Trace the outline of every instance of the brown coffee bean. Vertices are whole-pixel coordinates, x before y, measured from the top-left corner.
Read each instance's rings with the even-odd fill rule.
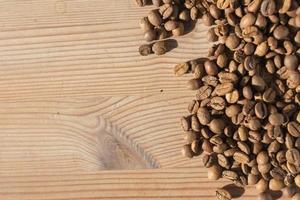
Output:
[[[152,47],[152,51],[157,55],[162,55],[166,53],[167,51],[167,49],[165,41],[159,41],[155,43],[154,43]]]
[[[218,71],[218,69],[217,64],[213,61],[206,61],[204,64],[205,70],[208,75],[217,75]]]
[[[244,28],[254,25],[255,21],[256,21],[256,17],[255,15],[251,13],[248,13],[242,17],[240,23],[240,27],[243,28]]]
[[[213,119],[209,124],[209,129],[213,132],[217,134],[221,134],[223,131],[226,125],[224,120],[222,119]]]
[[[226,107],[225,113],[228,117],[232,117],[237,115],[237,114],[241,112],[241,107],[239,105],[235,104],[233,105],[229,105],[231,106]]]
[[[288,162],[293,164],[300,165],[300,154],[298,150],[294,148],[287,150],[286,154],[286,158]]]
[[[237,35],[233,34],[231,35],[229,35],[226,40],[225,45],[231,50],[235,50],[233,49],[237,48],[240,43],[240,39]]]
[[[253,94],[252,90],[250,86],[245,86],[247,87],[244,87],[242,91],[243,95],[246,99],[250,99],[249,100],[253,98]]]
[[[271,142],[268,147],[268,153],[275,153],[279,151],[280,147],[280,143],[279,142],[275,140],[276,141]]]
[[[202,144],[200,140],[194,140],[191,144],[191,150],[193,151],[194,155],[200,155],[200,154],[202,151],[201,146]]]
[[[282,190],[280,189],[284,188],[284,184],[282,180],[278,180],[273,178],[273,180],[272,178],[269,182],[269,186],[270,190],[277,191]]]
[[[193,157],[193,153],[191,149],[191,145],[189,144],[187,144],[183,146],[182,151],[183,156],[187,157],[188,158],[192,158]]]
[[[140,55],[145,56],[147,56],[153,53],[152,50],[152,45],[150,44],[143,44],[145,45],[141,45],[139,48],[139,51]]]
[[[286,56],[285,56],[284,60],[284,64],[287,68],[291,70],[295,70],[298,66],[299,62],[297,56],[295,55],[288,55]]]
[[[156,26],[156,27],[160,26],[162,22],[162,18],[159,12],[157,11],[159,10],[153,10],[149,12],[148,17],[149,22],[154,26]]]
[[[234,89],[234,85],[231,83],[224,83],[217,85],[215,89],[215,93],[219,96],[223,96],[227,94],[228,93],[232,92]]]
[[[229,167],[229,162],[227,158],[222,154],[218,154],[217,156],[218,160],[218,164],[222,167],[228,169]]]
[[[222,169],[219,165],[215,164],[217,165],[213,165],[213,166],[208,168],[207,173],[208,171],[208,179],[213,180],[219,180],[217,179],[221,178],[222,174]]]
[[[210,106],[211,107],[216,110],[221,110],[225,109],[226,105],[226,104],[225,100],[221,97],[213,97],[210,102],[209,104]]]
[[[249,173],[247,178],[248,180],[248,184],[251,185],[255,185],[258,181],[258,176],[250,173],[250,175]]]
[[[238,90],[234,89],[234,90],[230,92],[225,94],[225,98],[227,102],[233,104],[237,102],[239,98],[239,94]]]
[[[184,131],[188,131],[190,128],[190,117],[182,117],[181,120],[181,126]]]
[[[229,83],[227,82],[233,83],[237,83],[238,79],[237,75],[233,73],[220,72],[218,75],[219,79],[220,82],[223,83]]]
[[[285,144],[288,149],[292,149],[294,146],[294,137],[289,134],[286,134],[285,140]]]
[[[211,122],[211,117],[209,111],[206,109],[208,108],[202,107],[200,108],[199,108],[197,112],[197,116],[199,120],[200,124],[205,125],[209,124],[210,120]]]
[[[212,87],[210,86],[204,86],[200,87],[196,95],[197,100],[203,100],[207,98],[211,95],[212,91]]]
[[[267,107],[265,103],[261,102],[257,102],[259,103],[256,103],[254,110],[255,110],[255,114],[259,119],[263,119],[267,117],[268,113]]]
[[[198,79],[192,79],[188,81],[187,84],[187,88],[191,90],[196,90],[200,88],[202,84],[200,80]]]
[[[261,123],[259,119],[255,118],[251,118],[248,122],[247,124],[249,129],[253,131],[259,130],[261,127]]]
[[[249,155],[251,152],[250,148],[247,144],[246,142],[240,142],[240,141],[236,144],[238,144],[238,148],[243,152]]]
[[[255,75],[252,77],[251,83],[255,90],[259,91],[260,92],[264,90],[266,86],[266,84],[264,80],[261,76]]]
[[[200,79],[205,76],[205,72],[204,65],[201,63],[199,63],[195,65],[194,73],[194,77]]]
[[[140,20],[139,24],[143,32],[149,31],[149,30],[153,29],[153,26],[149,21],[147,17],[144,17]]]
[[[275,100],[276,96],[276,91],[274,89],[270,88],[269,88],[265,90],[263,94],[263,100],[266,102],[273,102]]]
[[[299,166],[292,163],[287,162],[286,165],[286,166],[288,170],[288,172],[289,172],[294,175],[299,174],[300,172],[300,167]]]
[[[207,168],[212,167],[215,161],[214,157],[211,155],[203,154],[202,158],[202,162],[205,167]]]
[[[227,179],[232,180],[238,179],[239,176],[238,175],[236,172],[229,170],[224,170],[222,173],[222,177]]]
[[[232,198],[231,194],[229,193],[230,192],[224,189],[220,188],[216,190],[216,199],[219,200],[231,200]],[[219,3],[220,0],[218,0]]]
[[[283,181],[287,173],[281,168],[279,167],[274,167],[270,172],[270,174],[274,179]]]
[[[192,130],[196,131],[197,132],[201,131],[200,130],[200,124],[198,120],[197,116],[193,115],[191,118],[191,126]]]
[[[279,151],[276,155],[276,159],[280,164],[286,162],[286,159],[285,152],[286,151],[283,150]]]
[[[285,39],[290,34],[289,31],[288,27],[287,27],[283,25],[278,25],[280,26],[276,27],[273,33],[273,35],[276,39],[281,40]]]
[[[207,26],[212,26],[214,23],[214,19],[211,15],[210,13],[205,13],[207,14],[203,14],[202,19],[203,24]]]
[[[200,105],[199,101],[195,100],[193,100],[189,103],[188,108],[188,110],[190,114],[196,114],[200,106]]]
[[[232,117],[231,120],[234,125],[238,125],[242,123],[245,117],[243,114],[244,113],[240,113],[237,115]]]
[[[202,79],[202,80],[204,84],[205,85],[209,85],[215,87],[217,86],[219,82],[218,83],[218,78],[214,76],[208,75],[206,77],[205,75]]]
[[[149,42],[155,40],[157,36],[157,32],[153,29],[149,29],[151,30],[146,31],[144,35],[144,39]]]
[[[275,126],[282,125],[284,121],[284,116],[282,114],[278,113],[274,113],[272,114],[268,117],[268,121],[271,122],[269,123]]]
[[[266,191],[267,189],[268,191],[269,186],[269,182],[262,178],[257,182],[256,186],[257,192],[261,193]]]
[[[266,16],[270,16],[274,14],[276,10],[276,2],[273,0],[263,0],[261,6],[260,10],[263,15]]]
[[[246,154],[242,152],[237,151],[233,156],[233,159],[238,162],[244,164],[248,163],[250,160],[249,156]]]
[[[193,131],[186,131],[184,134],[184,138],[187,144],[191,144],[193,141],[198,140],[200,139],[200,135],[197,133]]]
[[[232,148],[230,149],[229,149],[225,151],[224,150],[224,155],[227,157],[232,157],[233,155],[237,150]]]
[[[295,121],[292,121],[288,123],[287,127],[288,133],[295,137],[300,137],[300,125],[299,123]]]
[[[189,67],[190,67],[188,63],[179,63],[181,64],[177,64],[174,68],[174,74],[177,76],[181,76],[185,74],[189,71]]]
[[[262,151],[257,155],[256,159],[258,164],[261,165],[268,163],[269,159],[268,153],[266,151]]]
[[[211,143],[207,140],[205,139],[204,139],[202,144],[202,148],[205,153],[207,154],[211,154],[213,152]]]
[[[270,163],[265,163],[267,164],[258,165],[258,169],[261,174],[265,174],[269,172],[272,166]]]

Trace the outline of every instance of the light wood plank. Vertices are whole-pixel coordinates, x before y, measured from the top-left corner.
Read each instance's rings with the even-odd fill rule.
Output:
[[[84,170],[91,171],[109,169],[134,169],[185,166],[200,166],[199,159],[190,160],[183,157],[180,152],[181,147],[184,143],[179,122],[180,117],[191,97],[183,95],[165,95],[151,95],[143,97],[107,97],[85,100],[68,99],[52,101],[8,102],[0,103],[0,172],[5,173],[12,173],[23,174],[40,172],[41,173],[55,171],[79,171]]]
[[[143,43],[142,34],[138,26],[138,19],[151,8],[139,9],[127,1],[90,1],[52,1],[31,0],[29,1],[2,1],[0,7],[2,30],[0,34],[0,63],[1,67],[0,74],[0,100],[17,100],[42,98],[46,99],[60,97],[95,97],[102,96],[158,94],[162,91],[181,93],[185,92],[185,83],[189,77],[179,78],[173,76],[173,67],[176,63],[196,58],[206,54],[208,46],[206,39],[206,28],[198,24],[193,32],[178,40],[179,46],[171,52],[161,57],[154,56],[142,57],[137,52],[138,46]],[[68,10],[66,15],[59,16],[53,9],[55,4],[65,2]],[[96,22],[101,19],[101,23]]]
[[[208,181],[206,177],[206,171],[202,168],[179,168],[177,169],[168,169],[129,171],[116,171],[92,173],[76,173],[70,174],[66,173],[62,174],[56,173],[39,175],[23,176],[17,176],[12,174],[8,176],[0,176],[0,198],[7,200],[74,200],[81,199],[87,200],[98,199],[151,199],[194,200],[198,199],[215,200],[215,188],[229,185],[229,182],[222,180],[217,182],[213,181]],[[256,192],[253,187],[248,187],[243,197],[237,199],[252,200],[257,199]],[[232,190],[236,196],[238,190]]]

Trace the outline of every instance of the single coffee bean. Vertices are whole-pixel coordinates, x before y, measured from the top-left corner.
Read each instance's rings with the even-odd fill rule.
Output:
[[[181,64],[177,64],[174,68],[174,74],[177,76],[181,76],[187,73],[189,69],[189,64],[187,63],[179,63]]]
[[[153,29],[149,29],[151,30],[146,31],[144,35],[144,39],[149,42],[155,40],[157,36],[157,32]]]
[[[248,155],[251,153],[250,147],[248,146],[246,142],[242,142],[238,141],[237,145],[238,143],[238,147],[240,150]]]
[[[259,91],[260,92],[264,90],[266,86],[266,84],[264,80],[261,76],[255,75],[252,77],[252,79],[251,83],[255,90]]]
[[[298,122],[294,121],[290,122],[289,122],[287,126],[288,133],[295,137],[300,137],[300,124]]]
[[[292,186],[294,183],[294,176],[290,174],[287,174],[285,178],[284,179],[284,184],[287,186]]]
[[[230,82],[232,83],[236,83],[238,82],[238,78],[236,74],[233,73],[221,72],[219,74],[218,72],[219,81],[222,83],[226,83]]]
[[[258,164],[258,169],[261,174],[265,174],[269,172],[272,167],[273,166],[269,163],[265,163],[267,164],[259,165]]]
[[[249,156],[246,154],[242,152],[238,151],[233,155],[233,159],[238,162],[244,164],[248,163],[250,160]]]
[[[226,105],[226,104],[225,100],[221,97],[213,97],[210,102],[209,104],[213,109],[217,110],[221,110],[225,109]]]
[[[182,151],[183,156],[187,157],[188,158],[192,158],[193,157],[193,153],[191,149],[191,145],[189,144],[187,144],[183,146]]]
[[[213,119],[209,124],[209,129],[214,133],[218,134],[222,134],[223,131],[226,125],[225,121],[222,119]]]
[[[288,172],[289,172],[294,175],[299,174],[300,172],[300,167],[299,166],[292,163],[287,162],[286,165]]]
[[[193,115],[191,118],[191,126],[192,130],[196,131],[197,132],[201,131],[200,130],[200,124],[198,119],[197,116]]]
[[[266,191],[267,189],[268,191],[269,186],[269,182],[262,178],[257,182],[256,186],[257,192],[261,193]]]
[[[277,167],[273,168],[270,172],[270,174],[274,179],[283,181],[285,176],[286,176],[287,173],[281,168],[280,167]]]
[[[273,35],[276,39],[280,40],[284,39],[290,34],[289,31],[288,27],[282,25],[278,25],[280,26],[276,27],[273,33]]]
[[[288,162],[294,164],[299,165],[300,163],[300,154],[298,150],[294,148],[287,150],[286,154],[286,158]]]
[[[188,108],[188,110],[190,114],[196,114],[200,106],[200,105],[199,101],[195,100],[193,100],[189,103]]]
[[[209,75],[205,76],[202,78],[202,80],[206,86],[207,85],[214,86],[214,87],[218,85],[219,82],[217,77]]]
[[[239,105],[235,104],[234,104],[232,105],[231,105],[227,107],[226,108],[225,113],[228,117],[232,117],[237,115],[237,114],[241,112],[241,107]]]
[[[228,93],[232,92],[234,88],[234,85],[231,83],[224,83],[217,85],[215,89],[215,93],[219,96],[223,96],[227,94]]]
[[[278,180],[273,178],[273,180],[272,178],[269,182],[269,186],[270,190],[277,191],[278,191],[284,188],[284,184],[282,180]]]
[[[256,20],[256,16],[252,13],[248,13],[242,17],[240,23],[240,27],[243,28],[248,27],[254,25],[254,24]]]
[[[260,10],[263,15],[266,16],[270,16],[274,14],[276,10],[276,4],[275,0],[263,0],[261,6]]]
[[[213,152],[212,148],[212,144],[206,139],[204,139],[202,144],[202,148],[204,152],[204,153],[209,154],[211,154]]]
[[[239,176],[238,175],[235,171],[229,170],[224,170],[222,173],[222,177],[227,179],[232,180],[238,179]]]
[[[299,188],[300,186],[300,175],[297,175],[294,179],[295,183]]]
[[[197,63],[195,66],[194,73],[194,77],[200,79],[205,76],[205,72],[204,65],[201,63]]]
[[[280,164],[286,162],[286,159],[285,152],[286,151],[282,150],[278,152],[277,151],[276,158],[276,159]]]
[[[231,50],[235,50],[233,49],[237,48],[240,43],[240,39],[237,35],[233,34],[231,35],[229,35],[226,40],[225,45]]]
[[[245,86],[247,87],[244,87],[242,91],[243,95],[246,99],[250,99],[249,100],[253,98],[253,92],[250,86]]]
[[[227,102],[233,104],[237,102],[239,98],[239,94],[238,90],[234,89],[233,91],[225,94],[225,98]]]
[[[202,158],[202,162],[205,167],[207,168],[212,167],[215,162],[214,156],[205,154],[203,154]]]
[[[279,142],[275,140],[276,141],[271,142],[268,147],[268,151],[269,155],[271,153],[277,153],[279,151],[280,147],[281,146]]]
[[[149,12],[148,17],[149,22],[154,26],[156,26],[156,27],[160,26],[162,22],[162,18],[159,12],[157,11],[159,10],[153,10]]]
[[[263,147],[262,143],[258,141],[259,142],[257,142],[253,144],[252,153],[256,155],[261,151]]]
[[[219,180],[217,179],[221,178],[222,174],[222,169],[219,165],[215,164],[217,165],[213,165],[213,166],[208,168],[207,173],[208,171],[208,179],[213,180]]]
[[[269,88],[265,90],[263,94],[263,100],[266,102],[273,102],[275,100],[276,96],[276,91],[274,89],[270,88]]]
[[[212,91],[212,87],[210,86],[203,86],[201,87],[200,87],[196,95],[196,97],[198,100],[202,100],[207,98],[211,95]]]
[[[162,55],[166,53],[167,51],[166,45],[165,41],[159,41],[155,43],[154,43],[152,47],[152,51],[157,55]]]
[[[208,75],[217,75],[218,71],[218,67],[216,63],[213,61],[209,61],[209,60],[204,63],[205,70]]]
[[[232,148],[230,149],[229,149],[225,151],[224,150],[224,155],[227,157],[232,157],[237,150],[233,148]]]
[[[192,79],[188,81],[187,84],[187,88],[191,90],[196,90],[200,88],[202,84],[200,80],[198,79]]]
[[[222,167],[228,169],[230,165],[229,166],[229,162],[227,158],[222,154],[218,154],[217,156],[218,160],[218,164]]]
[[[284,116],[282,114],[278,113],[274,113],[272,114],[268,117],[268,121],[271,122],[269,123],[275,126],[282,125],[284,121]]]
[[[291,70],[295,70],[298,66],[299,63],[298,58],[296,55],[288,55],[286,56],[285,56],[284,60],[284,64],[287,68]]]
[[[247,178],[248,180],[248,184],[251,185],[255,185],[258,181],[259,177],[258,179],[258,176],[250,173],[250,175],[249,173]]]
[[[150,44],[143,44],[145,45],[141,45],[139,48],[139,51],[140,55],[145,56],[147,56],[153,53],[152,50],[152,45]]]
[[[199,121],[202,125],[206,125],[209,124],[210,120],[211,122],[211,117],[209,111],[206,109],[208,108],[202,107],[200,108],[199,108],[197,112],[197,116]]]
[[[219,189],[216,190],[216,199],[219,200],[231,200],[232,198],[231,194],[227,190],[219,188]],[[221,0],[217,1],[219,2]]]
[[[268,113],[267,107],[265,103],[261,102],[259,102],[255,104],[255,106],[254,111],[255,109],[255,114],[259,119],[263,119],[267,117]]]
[[[286,134],[285,141],[285,145],[287,148],[288,149],[292,149],[294,146],[294,141],[295,143],[294,138],[294,137],[289,134]]]
[[[268,163],[269,159],[268,153],[266,151],[262,151],[257,155],[256,160],[257,158],[257,162],[260,166],[261,165]]]

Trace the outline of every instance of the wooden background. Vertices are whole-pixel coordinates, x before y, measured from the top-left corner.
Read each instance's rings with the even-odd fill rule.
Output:
[[[138,46],[143,43],[142,34],[138,26],[138,21],[152,7],[138,8],[129,0],[0,0],[0,200],[16,200],[135,199],[214,199],[215,188],[228,183],[224,181],[214,182],[206,180],[206,171],[201,165],[199,158],[189,160],[181,156],[180,149],[183,143],[179,121],[180,116],[186,113],[187,104],[194,94],[187,91],[185,85],[190,76],[180,78],[173,76],[173,67],[176,63],[205,55],[208,47],[205,28],[198,24],[193,32],[178,40],[178,48],[161,57],[154,56],[142,57],[137,53]],[[256,199],[254,188],[249,188],[241,199]]]

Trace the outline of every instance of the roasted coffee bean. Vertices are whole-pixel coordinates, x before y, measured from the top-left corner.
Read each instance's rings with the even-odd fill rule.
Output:
[[[191,145],[189,144],[185,144],[187,145],[184,145],[182,149],[182,153],[185,157],[192,158],[193,157],[193,153],[191,149]]]
[[[194,114],[196,114],[200,106],[200,105],[199,101],[195,100],[193,100],[193,102],[192,100],[188,106],[188,109],[189,113]]]
[[[287,126],[288,133],[295,137],[300,137],[300,124],[298,122],[294,121],[290,122],[289,122]]]
[[[181,126],[184,131],[188,131],[191,127],[190,126],[190,117],[182,117],[181,120]]]
[[[197,92],[196,97],[198,100],[202,100],[207,98],[211,95],[212,91],[212,87],[210,86],[202,86],[202,88],[201,86]]]
[[[283,181],[285,176],[286,176],[287,173],[282,169],[280,167],[277,167],[273,168],[270,172],[270,174],[274,179]]]
[[[217,164],[213,165],[213,166],[208,168],[207,173],[208,171],[208,179],[213,180],[219,180],[217,179],[221,178],[222,174],[222,168]]]
[[[188,72],[189,68],[189,64],[187,63],[179,63],[181,64],[177,64],[174,68],[174,74],[177,76],[181,76]]]
[[[294,148],[287,150],[286,154],[286,158],[288,162],[294,164],[299,165],[300,163],[300,154],[298,150]]]
[[[284,121],[284,116],[282,114],[278,113],[274,113],[272,114],[268,117],[268,121],[271,122],[269,123],[275,126],[282,125]]]
[[[251,153],[250,148],[247,144],[246,142],[237,142],[238,148],[243,152],[249,155]]]
[[[231,83],[224,83],[217,85],[215,89],[215,93],[219,96],[223,96],[227,94],[228,93],[232,92],[234,88],[234,85]]]
[[[264,192],[269,189],[269,182],[262,178],[257,182],[256,187],[256,188],[259,193]]]
[[[228,159],[222,154],[218,154],[217,156],[218,160],[218,164],[222,167],[228,169],[230,166]]]
[[[274,191],[278,191],[284,188],[284,182],[282,180],[278,180],[274,178],[270,180],[269,183],[269,189]]]
[[[209,129],[213,132],[217,134],[221,134],[223,131],[226,125],[224,120],[222,119],[213,119],[209,124]]]
[[[203,165],[207,168],[212,167],[215,162],[215,160],[213,156],[211,155],[204,154],[202,158]]]
[[[224,189],[220,188],[216,190],[216,199],[219,200],[231,200],[232,198],[231,194],[229,193],[230,192]],[[219,3],[220,0],[218,0]]]
[[[256,103],[254,110],[255,110],[255,114],[259,119],[263,119],[267,117],[268,113],[267,107],[265,103],[261,102],[257,102],[259,103]]]
[[[202,107],[200,107],[197,112],[197,116],[199,121],[202,125],[206,125],[209,124],[210,120],[211,122],[211,117],[210,112],[206,109],[208,108]]]
[[[211,154],[213,152],[212,148],[212,144],[206,139],[204,139],[202,144],[202,148],[204,152],[204,153],[209,154]]]
[[[246,154],[242,152],[238,151],[235,153],[234,152],[233,158],[234,160],[240,163],[245,164],[249,162],[250,160],[249,156]]]
[[[198,116],[193,115],[191,118],[191,127],[193,131],[199,132],[201,127],[200,128],[200,123],[197,117]]]
[[[260,166],[261,165],[268,163],[269,159],[268,153],[266,151],[262,151],[257,155],[257,159],[256,157],[257,161],[257,162]]]
[[[221,97],[213,97],[210,102],[209,104],[213,109],[217,110],[221,110],[225,109],[226,105],[226,104],[225,100]]]

